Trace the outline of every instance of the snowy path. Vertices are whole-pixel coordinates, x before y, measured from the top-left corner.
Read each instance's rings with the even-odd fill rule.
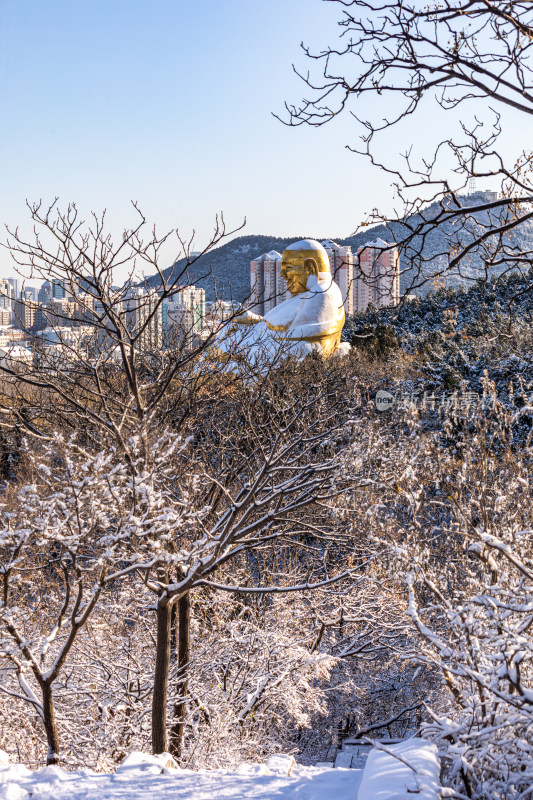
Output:
[[[258,774],[265,769],[259,766],[243,773],[222,771],[196,772],[186,770],[170,771],[166,774],[154,774],[154,767],[122,767],[114,774],[96,774],[86,770],[68,773],[54,766],[21,777],[19,766],[0,769],[0,800],[84,800],[194,800],[356,800],[362,772],[357,770],[338,770],[298,767],[296,776]],[[14,780],[5,782],[9,772]]]
[[[321,767],[306,767],[296,764],[291,756],[280,755],[269,758],[266,765],[254,764],[243,765],[234,772],[224,770],[198,771],[173,769],[171,757],[133,753],[125,759],[114,774],[97,773],[84,769],[68,773],[59,767],[48,767],[32,773],[21,764],[10,764],[0,750],[0,800],[410,800],[415,794],[418,800],[437,800],[440,794],[439,777],[439,763],[435,747],[421,739],[412,739],[384,749],[375,748],[370,753],[364,770]]]

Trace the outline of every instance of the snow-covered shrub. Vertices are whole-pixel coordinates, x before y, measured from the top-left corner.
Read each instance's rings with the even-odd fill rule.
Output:
[[[491,451],[489,433],[481,423],[480,430],[466,442],[460,469],[452,471],[451,459],[445,457],[441,466],[440,485],[450,498],[450,518],[447,533],[456,551],[448,566],[430,561],[426,550],[415,555],[408,578],[410,600],[409,613],[423,641],[422,660],[440,670],[453,703],[446,713],[435,711],[425,731],[442,744],[449,762],[449,778],[457,789],[472,798],[524,797],[533,790],[533,567],[533,528],[531,514],[531,452],[509,442],[509,452],[498,457]]]
[[[531,442],[513,438],[516,412],[495,401],[490,410],[476,408],[461,414],[445,412],[441,431],[427,432],[414,410],[395,441],[390,440],[388,452],[382,447],[368,478],[373,490],[379,489],[381,513],[374,517],[376,536],[389,543],[391,570],[399,583],[404,579],[407,586],[406,610],[420,638],[412,657],[433,676],[441,674],[441,695],[425,705],[429,718],[422,730],[438,742],[448,767],[447,778],[460,794],[478,800],[526,797],[533,789],[533,635],[533,547],[531,466],[532,458]]]
[[[486,373],[495,386],[498,397],[504,401],[508,396],[510,383],[521,384],[526,397],[533,397],[533,270],[527,275],[509,273],[486,282],[469,284],[468,288],[442,288],[422,298],[417,298],[399,308],[391,307],[359,313],[348,319],[342,337],[363,351],[368,350],[383,359],[392,356],[396,362],[401,354],[416,365],[425,382],[423,389],[431,391],[453,391],[463,380],[469,389],[481,393],[483,389],[483,378]],[[381,349],[377,346],[385,330],[390,340],[399,344],[399,350]]]

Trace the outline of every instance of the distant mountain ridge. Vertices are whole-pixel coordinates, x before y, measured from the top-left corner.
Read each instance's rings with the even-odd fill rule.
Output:
[[[246,299],[250,292],[250,261],[271,250],[282,252],[288,244],[303,238],[314,238],[320,241],[331,239],[342,245],[350,245],[353,252],[371,240],[381,238],[387,241],[400,240],[407,230],[402,223],[369,227],[353,236],[336,238],[329,235],[320,237],[316,235],[298,235],[283,237],[250,234],[241,236],[223,244],[198,259],[189,270],[191,283],[204,287],[208,301],[217,298],[239,302]],[[423,247],[424,257],[429,258],[447,251],[447,238],[454,233],[451,225],[447,224],[429,233]],[[515,244],[525,250],[533,250],[533,220],[520,225],[513,233]],[[402,258],[401,293],[405,292],[412,279],[408,263]],[[465,206],[484,201],[486,193],[480,192],[469,197],[460,198]],[[175,269],[178,275],[186,266],[186,259],[180,259],[176,264],[163,272],[167,280]],[[464,284],[464,279],[453,276],[449,279],[450,286]],[[159,276],[155,275],[146,279],[147,284],[154,286],[159,284]],[[435,267],[442,267],[442,255],[435,257]],[[429,206],[424,213],[430,216],[433,212],[433,206]],[[475,258],[471,270],[471,277],[475,276]],[[482,225],[486,220],[482,214],[478,216]],[[416,222],[417,217],[411,217],[409,223]],[[422,294],[432,287],[427,284]],[[440,206],[434,204],[435,214]]]

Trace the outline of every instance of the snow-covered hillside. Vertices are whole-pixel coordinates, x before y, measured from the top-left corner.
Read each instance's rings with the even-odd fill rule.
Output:
[[[342,336],[354,345],[378,355],[397,350],[417,359],[422,371],[430,382],[425,388],[432,391],[438,388],[457,389],[462,381],[466,381],[469,388],[480,393],[485,373],[494,382],[499,395],[503,397],[507,395],[510,383],[514,382],[515,400],[523,405],[527,400],[520,401],[522,384],[527,396],[533,390],[533,350],[531,344],[531,333],[533,329],[533,271],[528,276],[509,274],[483,284],[476,283],[467,289],[442,289],[397,308],[374,309],[354,316],[348,320]]]

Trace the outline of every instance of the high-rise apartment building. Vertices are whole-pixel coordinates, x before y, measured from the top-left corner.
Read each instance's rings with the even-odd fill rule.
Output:
[[[188,286],[174,294],[171,301],[163,303],[163,321],[164,343],[165,348],[177,346],[184,342],[192,342],[196,337],[206,326],[206,310],[205,289],[193,286]]]
[[[48,313],[47,307],[38,302],[34,315],[33,329],[36,333],[46,328],[50,325],[50,316]]]
[[[21,293],[21,298],[24,299],[36,302],[38,301],[38,293],[36,287],[24,287]]]
[[[206,308],[205,289],[191,285],[184,288],[177,292],[172,298],[172,305],[179,307],[188,312],[192,329],[199,332],[204,326],[206,315]]]
[[[379,308],[390,305],[397,305],[400,300],[400,261],[397,247],[379,238],[367,243],[358,249],[357,254],[356,274],[354,282],[354,311],[365,311],[370,303]]]
[[[44,281],[41,286],[38,293],[38,302],[44,304],[48,302],[51,297],[52,289],[51,285],[49,281]]]
[[[338,285],[341,290],[346,315],[353,315],[354,307],[354,258],[350,245],[342,246],[333,241],[328,239],[321,243],[326,250],[329,258],[331,272],[333,279]]]
[[[12,277],[7,279],[7,281],[11,287],[11,295],[13,299],[18,299],[20,295],[19,294],[19,279]]]
[[[153,291],[145,292],[141,297],[137,311],[137,330],[140,331],[139,341],[139,349],[143,352],[158,352],[163,348],[164,332],[163,305],[157,292]]]
[[[74,296],[67,296],[66,301],[67,299],[70,309],[72,318],[75,324],[87,323],[94,322],[95,303],[95,299],[92,295],[81,293]]]
[[[13,307],[13,323],[14,327],[25,332],[29,332],[34,326],[36,312],[41,308],[39,304],[31,301],[21,300],[19,299],[14,302]]]
[[[281,277],[281,254],[273,250],[252,260],[250,266],[250,276],[253,310],[257,314],[264,314],[286,299],[287,291],[285,282]]]
[[[58,280],[53,280],[51,283],[51,295],[52,299],[56,299],[60,300],[66,297],[66,291],[64,281]]]
[[[43,313],[46,320],[44,327],[60,327],[75,324],[74,316],[76,307],[76,304],[73,298],[67,299],[66,297],[62,299],[51,299],[43,309]],[[40,316],[39,323],[40,325]]]
[[[12,289],[11,285],[7,279],[0,279],[0,309],[5,310],[10,310],[12,307],[13,298]]]
[[[234,312],[236,307],[231,301],[217,300],[206,303],[207,308],[208,320],[210,323],[223,321],[229,319]]]
[[[123,308],[126,313],[127,324],[130,335],[137,337],[135,344],[136,348],[141,352],[147,353],[160,351],[163,347],[164,335],[163,325],[164,321],[163,312],[163,305],[160,301],[160,297],[156,291],[147,291],[139,287],[133,287],[128,290],[128,294],[123,303]]]

